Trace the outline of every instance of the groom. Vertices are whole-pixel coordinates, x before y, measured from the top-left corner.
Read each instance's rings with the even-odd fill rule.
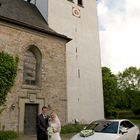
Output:
[[[37,140],[48,140],[47,129],[49,126],[49,116],[47,114],[48,108],[45,106],[43,106],[42,109],[42,113],[37,116]]]

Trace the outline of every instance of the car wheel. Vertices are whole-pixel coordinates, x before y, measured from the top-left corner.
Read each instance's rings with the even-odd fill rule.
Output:
[[[137,139],[138,140],[140,140],[140,134],[138,134]]]

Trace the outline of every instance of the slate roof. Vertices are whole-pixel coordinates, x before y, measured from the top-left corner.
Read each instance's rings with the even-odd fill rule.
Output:
[[[47,33],[64,38],[67,38],[69,40],[66,36],[62,35],[61,35],[57,33],[53,30],[50,28],[49,28],[48,24],[43,17],[39,11],[36,6],[28,2],[26,2],[23,0],[0,0],[0,20],[3,20],[20,25],[36,30],[46,33]]]

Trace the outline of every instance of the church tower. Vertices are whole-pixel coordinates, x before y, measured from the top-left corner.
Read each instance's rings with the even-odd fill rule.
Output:
[[[71,122],[76,119],[81,121],[86,122],[93,120],[100,119],[104,118],[104,112],[103,97],[102,84],[101,67],[100,52],[99,41],[98,24],[96,4],[96,0],[31,0],[31,2],[35,4],[47,22],[50,28],[59,33],[68,36],[73,40],[67,44],[66,49],[66,54],[67,76],[67,122]]]

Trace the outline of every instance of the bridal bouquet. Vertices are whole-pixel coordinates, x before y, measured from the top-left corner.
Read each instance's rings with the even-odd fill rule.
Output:
[[[48,127],[47,132],[49,138],[51,138],[51,137],[54,132],[53,131],[53,127]]]

